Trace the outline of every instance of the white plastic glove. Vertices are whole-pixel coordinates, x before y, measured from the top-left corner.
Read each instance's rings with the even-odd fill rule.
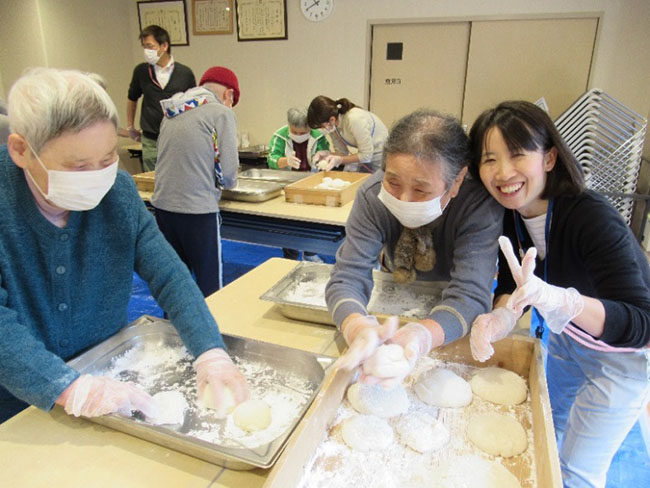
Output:
[[[414,367],[419,358],[429,353],[433,344],[433,340],[431,332],[423,325],[417,322],[409,322],[398,330],[389,342],[393,344],[400,344],[404,349],[404,353],[412,368]]]
[[[141,131],[132,126],[127,128],[129,135],[130,138],[136,141],[141,141]]]
[[[474,321],[472,325],[470,337],[470,346],[472,355],[477,361],[484,362],[494,354],[494,350],[491,343],[498,341],[506,337],[514,327],[518,316],[506,308],[501,307],[495,309],[490,313],[479,315]]]
[[[319,171],[330,171],[342,163],[342,156],[330,155],[326,156],[325,159],[318,162],[317,166]]]
[[[250,392],[244,375],[241,373],[225,350],[220,348],[214,348],[208,350],[203,353],[194,361],[193,366],[197,373],[197,394],[202,402],[205,389],[209,386],[215,405],[215,410],[220,411],[225,411],[226,409],[223,404],[225,400],[224,390],[227,386],[231,391],[236,405],[250,398]]]
[[[55,402],[64,407],[66,413],[76,416],[95,417],[111,413],[118,413],[129,417],[132,411],[138,410],[149,418],[156,418],[158,413],[157,405],[151,396],[131,383],[122,382],[106,377],[95,377],[87,374],[78,377],[59,397]]]
[[[358,380],[359,383],[370,384],[379,384],[388,389],[393,388],[403,382],[404,378],[412,371],[414,364],[409,361],[405,355],[404,348],[398,344],[384,344],[379,347],[374,354],[363,363],[362,373]]]
[[[345,354],[340,357],[336,363],[337,368],[348,370],[352,370],[373,354],[375,350],[395,333],[399,322],[397,317],[391,317],[385,320],[384,324],[380,325],[376,317],[370,316],[360,316],[352,320],[342,328],[343,335],[349,347]]]
[[[287,165],[292,168],[296,170],[300,168],[301,160],[295,156],[295,151],[291,151],[291,155],[287,156]]]
[[[569,322],[575,317],[581,313],[584,307],[584,301],[578,291],[573,288],[564,288],[551,285],[534,275],[535,261],[537,254],[536,248],[529,248],[520,265],[515,255],[510,240],[504,236],[500,236],[499,243],[517,286],[517,288],[508,300],[506,307],[519,316],[527,305],[532,305],[537,309],[545,320],[552,332],[560,334]]]
[[[319,150],[314,154],[313,158],[313,162],[314,164],[324,159],[331,154],[329,150]]]

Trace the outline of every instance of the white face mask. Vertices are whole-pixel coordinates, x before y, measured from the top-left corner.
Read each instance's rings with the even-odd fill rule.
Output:
[[[290,132],[289,136],[294,142],[299,143],[303,143],[308,140],[310,136],[309,132],[300,135],[294,134]]]
[[[431,200],[420,202],[405,202],[400,200],[389,193],[382,184],[378,198],[386,207],[392,215],[396,217],[403,226],[409,228],[417,228],[432,222],[442,215],[444,209],[441,206],[441,198],[445,195],[446,191],[441,195]]]
[[[60,171],[47,169],[39,157],[32,148],[33,154],[46,172],[48,177],[48,192],[44,194],[28,170],[27,172],[42,196],[60,208],[72,211],[85,211],[96,207],[114,184],[118,168],[119,157],[115,162],[100,170],[86,171]]]
[[[331,123],[327,123],[324,127],[320,127],[320,129],[321,133],[325,134],[329,134],[335,131],[336,130],[336,126],[335,125]]]
[[[147,63],[154,65],[158,62],[161,56],[162,55],[158,55],[158,51],[154,49],[146,49],[145,47],[144,52],[144,57]]]

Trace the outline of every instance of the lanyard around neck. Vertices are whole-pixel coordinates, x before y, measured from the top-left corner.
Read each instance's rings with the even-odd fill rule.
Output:
[[[543,280],[548,283],[549,242],[550,228],[551,226],[553,210],[553,199],[549,200],[545,223],[544,235],[545,241],[546,253],[543,265],[544,265]],[[525,254],[523,243],[524,239],[522,217],[517,211],[513,210],[515,230],[517,238],[520,257],[522,261]],[[536,337],[541,339],[544,331],[544,321],[537,309],[533,307],[534,312],[538,319],[538,325],[535,331]]]
[[[358,146],[346,140],[340,132],[338,127],[335,127],[335,130],[338,136],[346,145],[356,148]],[[376,126],[376,121],[372,113],[369,112],[373,122],[373,126],[371,130],[371,138],[374,137],[374,134]]]

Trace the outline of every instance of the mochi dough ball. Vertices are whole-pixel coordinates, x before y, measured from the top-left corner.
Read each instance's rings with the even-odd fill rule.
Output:
[[[390,389],[385,388],[380,385],[370,385],[358,383],[354,383],[348,389],[347,398],[352,407],[358,412],[362,414],[373,415],[384,418],[388,418],[396,416],[406,412],[409,406],[409,400],[405,389],[402,384]]]
[[[450,441],[450,432],[444,424],[425,412],[413,412],[402,416],[396,421],[395,429],[399,436],[401,442],[412,449],[421,453],[437,450],[445,446]]]
[[[521,488],[519,481],[512,473],[499,462],[485,459],[477,455],[454,456],[447,462],[434,467],[429,476],[425,478],[428,483],[424,486],[445,487],[499,488]]]
[[[374,354],[364,362],[363,369],[366,374],[381,378],[385,378],[404,377],[411,370],[411,366],[405,356],[403,346],[396,344],[384,344],[378,348]]]
[[[472,397],[472,391],[468,382],[450,370],[442,368],[432,368],[419,375],[414,385],[414,389],[419,399],[428,404],[439,407],[450,407],[452,408],[463,407],[471,403]]]
[[[486,400],[496,404],[505,405],[514,405],[519,404],[525,401],[527,397],[527,386],[525,380],[515,373],[506,369],[495,367],[488,367],[478,371],[471,379],[470,383],[473,393]]]
[[[240,428],[248,432],[255,432],[267,428],[271,422],[271,411],[270,407],[265,401],[258,399],[251,399],[241,403],[233,410],[233,419],[235,424]]]
[[[467,434],[470,441],[486,453],[497,456],[510,457],[520,454],[526,450],[528,444],[526,432],[520,422],[510,416],[494,412],[490,412],[475,416],[470,421],[467,428]]]
[[[153,399],[158,408],[158,416],[152,421],[158,425],[183,425],[185,418],[185,413],[188,408],[188,404],[187,401],[182,393],[177,391],[164,391],[153,395]]]
[[[351,448],[358,451],[380,450],[389,446],[393,441],[394,437],[392,429],[385,420],[375,416],[369,415],[355,415],[346,419],[342,422],[341,431],[344,442]]]
[[[221,405],[217,405],[212,390],[208,384],[204,388],[202,396],[199,397],[198,404],[204,408],[214,410],[214,415],[220,419],[226,418],[229,413],[231,413],[237,404],[232,390],[227,386],[222,389],[222,398]]]

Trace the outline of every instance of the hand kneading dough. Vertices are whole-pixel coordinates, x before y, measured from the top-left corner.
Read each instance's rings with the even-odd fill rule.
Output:
[[[233,412],[233,419],[235,424],[240,428],[249,432],[253,432],[267,428],[271,422],[271,411],[270,407],[265,401],[257,399],[251,399],[238,405]]]
[[[380,385],[369,385],[356,383],[348,387],[347,398],[353,408],[358,412],[362,414],[374,415],[385,418],[389,418],[404,413],[408,410],[409,404],[407,393],[403,386],[399,385],[391,389],[386,389]]]
[[[528,443],[526,433],[522,425],[514,418],[503,414],[491,412],[474,416],[468,424],[467,433],[469,440],[482,450],[489,454],[505,457],[509,457],[517,455],[525,451]]]
[[[432,368],[419,375],[417,380],[414,385],[414,389],[418,397],[424,402],[430,405],[441,407],[463,407],[471,403],[472,397],[472,391],[468,382],[448,369],[440,368]]]
[[[473,393],[490,402],[502,405],[512,405],[519,404],[525,401],[527,397],[527,388],[525,380],[515,373],[508,370],[496,367],[488,367],[478,371],[471,379],[470,383]]]
[[[379,347],[373,356],[366,360],[363,365],[364,372],[368,375],[383,378],[403,377],[410,371],[411,366],[405,357],[403,347],[397,344],[386,344]]]
[[[390,426],[385,420],[375,416],[367,415],[355,415],[352,417],[348,418],[343,421],[341,431],[343,439],[348,446],[355,450],[359,451],[380,450],[389,446],[393,440],[393,432]]]
[[[188,404],[183,394],[177,391],[163,391],[152,396],[158,408],[158,416],[152,421],[158,425],[180,425],[184,423],[185,416],[185,412],[188,408]]]
[[[414,450],[422,453],[439,449],[445,446],[450,440],[450,432],[443,424],[427,413],[421,412],[414,412],[409,414],[403,415],[397,420],[395,427],[401,442]]]
[[[212,388],[207,384],[203,390],[203,394],[198,401],[199,405],[205,408],[214,410],[214,413],[216,417],[221,419],[226,417],[233,410],[237,404],[231,389],[227,387],[222,388],[222,398],[221,405],[217,405],[212,392]]]

